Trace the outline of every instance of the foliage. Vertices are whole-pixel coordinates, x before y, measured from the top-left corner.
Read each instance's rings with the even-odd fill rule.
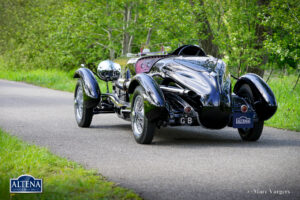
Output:
[[[75,199],[79,200],[84,199],[141,199],[134,192],[117,186],[113,183],[106,180],[94,170],[87,170],[78,164],[52,154],[47,149],[28,144],[17,139],[0,130],[0,193],[1,199],[53,199],[51,200]],[[9,178],[16,178],[23,174],[29,174],[37,178],[43,178],[43,194],[9,194]]]
[[[214,1],[204,0],[191,0],[187,1],[173,0],[168,1],[154,0],[115,0],[111,1],[101,0],[34,0],[30,1],[24,0],[0,1],[0,53],[7,61],[9,69],[54,69],[71,70],[83,63],[92,68],[101,60],[108,58],[113,59],[129,52],[138,52],[141,47],[151,47],[152,51],[160,50],[162,45],[169,46],[173,49],[182,44],[197,44],[201,46],[210,54],[225,59],[231,68],[238,68],[238,72],[246,72],[248,67],[264,67],[268,61],[279,67],[288,65],[296,69],[299,63],[299,3],[295,0],[272,0],[268,1],[258,0],[249,1],[237,0]]]
[[[265,33],[266,38],[264,42],[264,48],[269,52],[271,61],[277,63],[282,69],[286,64],[294,68],[297,68],[299,63],[300,47],[300,9],[299,2],[295,1],[283,0],[274,0],[270,2],[269,6],[264,9],[264,19],[262,22],[267,28],[268,26],[269,31]]]
[[[236,0],[229,3],[231,1],[221,1],[217,3],[211,3],[209,12],[211,20],[217,26],[214,26],[214,30],[215,39],[221,50],[221,54],[226,55],[227,59],[228,66],[238,66],[238,70],[240,74],[242,69],[245,69],[249,66],[258,66],[262,63],[262,59],[263,49],[259,47],[257,28],[260,22],[258,18],[259,13],[260,9],[256,1],[252,1]],[[219,12],[219,16],[215,17],[216,11],[216,8]]]

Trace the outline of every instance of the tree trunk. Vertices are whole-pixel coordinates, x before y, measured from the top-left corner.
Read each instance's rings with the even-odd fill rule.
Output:
[[[240,56],[238,67],[238,77],[237,75],[238,79],[240,77],[241,63],[241,58]]]
[[[273,72],[273,66],[271,70],[271,71],[266,81],[267,82],[268,82]]]
[[[129,23],[131,16],[131,8],[127,3],[124,8],[123,26],[123,33],[122,50],[122,55],[125,56],[128,52],[129,35],[127,31],[128,25],[129,27]]]
[[[112,48],[108,49],[110,50],[110,60],[114,60],[115,58],[115,50]]]
[[[300,76],[300,72],[299,72],[297,80],[292,90],[293,91],[296,87],[298,83]]]
[[[149,28],[148,30],[146,42],[146,46],[148,46],[150,43],[150,41],[152,33],[152,28]]]
[[[132,46],[134,38],[134,35],[130,35],[129,38],[127,52],[130,53],[132,52]],[[133,23],[136,25],[138,17],[138,6],[136,2],[135,14]],[[132,15],[131,13],[130,17]]]
[[[129,53],[131,53],[132,49],[132,43],[134,39],[134,37],[132,34],[129,39],[127,51]]]
[[[239,57],[238,71],[238,79],[240,77],[241,71],[242,60],[242,56],[243,54],[241,50]]]
[[[204,34],[208,36],[206,39],[200,41],[201,45],[207,53],[215,57],[219,57],[219,51],[218,46],[213,43],[214,38],[209,22],[207,18],[205,17],[204,21],[205,25],[205,29],[203,30]]]
[[[263,48],[263,43],[265,39],[265,33],[266,33],[268,28],[262,25],[261,21],[262,20],[258,18],[255,20],[259,21],[255,23],[255,34],[257,39],[256,40],[254,48],[255,49],[259,50]],[[270,1],[268,0],[257,0],[257,5],[260,7],[265,7],[269,5]],[[268,61],[268,55],[265,53],[264,53],[260,56],[262,60],[262,61],[260,65],[265,65]],[[257,67],[259,67],[258,65]]]
[[[207,54],[211,55],[215,57],[219,57],[219,51],[218,46],[213,43],[214,37],[211,28],[210,24],[206,15],[205,10],[203,10],[203,13],[205,14],[197,13],[193,12],[193,13],[196,17],[195,23],[203,23],[205,24],[204,28],[200,30],[200,29],[198,30],[199,42],[199,46],[201,46]],[[204,4],[203,0],[199,0],[199,5],[203,8],[204,8]],[[194,0],[190,0],[190,3],[192,7],[196,6]],[[201,39],[202,34],[203,35],[205,35],[208,37],[205,39]]]
[[[111,44],[109,45],[110,59],[110,60],[114,60],[115,56],[115,51],[111,46]],[[111,27],[108,31],[108,36],[109,42],[110,44],[112,40],[112,32]]]

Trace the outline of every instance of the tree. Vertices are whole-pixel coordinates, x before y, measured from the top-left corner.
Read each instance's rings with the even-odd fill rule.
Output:
[[[300,43],[300,9],[299,2],[295,0],[272,0],[269,5],[265,7],[264,12],[264,16],[263,25],[268,27],[269,31],[265,32],[265,36],[266,40],[263,42],[265,50],[269,53],[272,60],[277,63],[280,68],[282,68],[288,65],[294,68],[299,67]]]

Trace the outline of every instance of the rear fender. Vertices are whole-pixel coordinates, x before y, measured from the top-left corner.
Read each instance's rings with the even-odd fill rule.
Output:
[[[128,94],[133,94],[134,91],[136,87],[140,86],[144,89],[145,93],[144,99],[146,100],[145,104],[144,105],[145,114],[151,121],[155,120],[159,118],[161,119],[167,117],[166,102],[163,93],[158,85],[152,77],[144,73],[140,73],[133,77],[129,85],[128,90]],[[130,100],[132,103],[132,95],[131,96]]]
[[[81,78],[83,83],[84,93],[84,99],[85,105],[89,108],[97,106],[100,100],[101,93],[100,90],[98,83],[95,77],[92,72],[92,71],[87,68],[79,68],[75,73],[73,77],[74,78]]]
[[[256,103],[255,104],[255,109],[260,119],[264,120],[268,119],[274,115],[277,109],[277,102],[275,96],[272,91],[270,87],[268,85],[261,77],[257,75],[252,73],[248,73],[248,74],[241,76],[237,81],[234,87],[234,92],[235,94],[244,83],[248,84],[253,92],[254,96],[258,99],[260,99],[260,101]]]

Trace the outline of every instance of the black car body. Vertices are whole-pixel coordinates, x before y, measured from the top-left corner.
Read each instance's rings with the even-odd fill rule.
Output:
[[[81,68],[77,70],[74,77],[79,79],[75,92],[75,115],[79,126],[86,127],[90,125],[93,114],[116,113],[125,120],[131,120],[134,137],[138,143],[151,143],[156,127],[189,125],[194,126],[201,126],[211,129],[220,129],[227,126],[238,128],[242,140],[254,141],[258,140],[262,132],[264,121],[273,116],[277,108],[277,103],[273,92],[264,80],[257,75],[249,73],[238,78],[233,88],[228,70],[225,63],[220,59],[209,56],[199,47],[192,45],[184,45],[168,55],[149,55],[130,59],[122,73],[119,66],[111,61],[105,61],[99,64],[97,74],[86,68]],[[95,75],[103,81],[113,81],[113,92],[100,91]]]

